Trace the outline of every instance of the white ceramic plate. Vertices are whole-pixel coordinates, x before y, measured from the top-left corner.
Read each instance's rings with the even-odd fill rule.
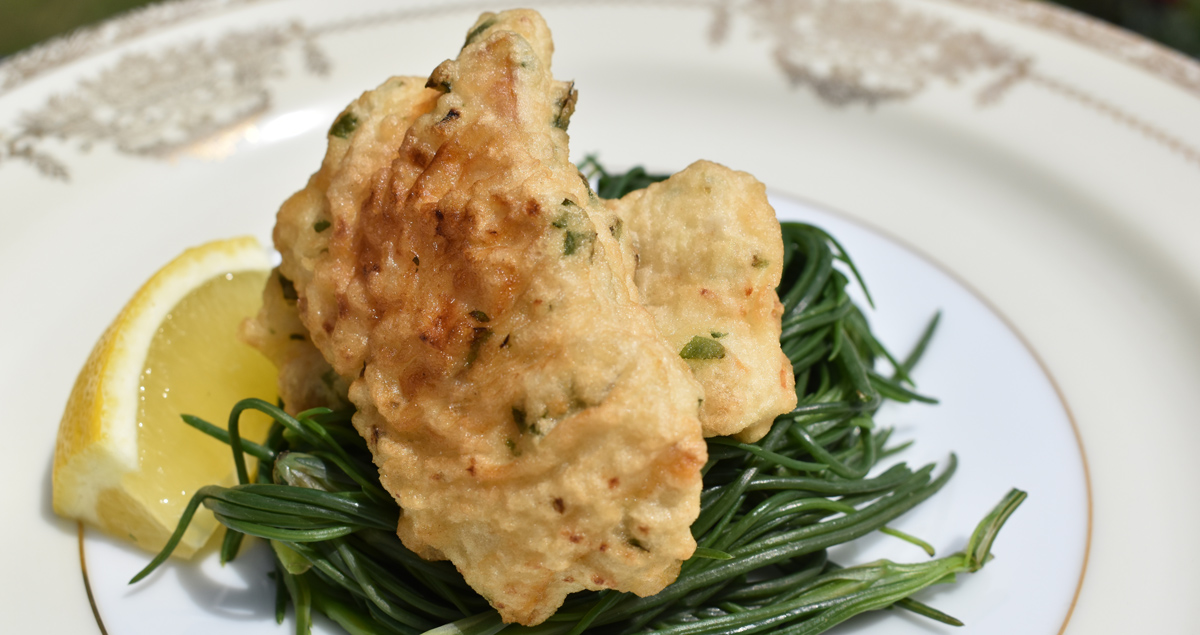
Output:
[[[777,195],[772,200],[782,219],[812,221],[832,232],[854,256],[880,310],[871,313],[877,334],[903,352],[911,347],[929,319],[940,309],[944,318],[916,374],[921,389],[943,398],[938,406],[888,404],[876,417],[881,424],[896,427],[896,442],[912,440],[917,444],[883,465],[903,460],[915,467],[934,462],[944,467],[951,452],[956,454],[961,466],[942,492],[891,525],[924,538],[946,555],[963,548],[977,522],[1013,486],[1032,493],[993,546],[997,558],[977,575],[963,577],[964,584],[930,590],[918,596],[967,622],[971,634],[1055,633],[1067,619],[1083,569],[1088,531],[1088,496],[1082,457],[1071,421],[1054,386],[1020,339],[982,301],[950,276],[902,246],[847,219]],[[91,530],[85,540],[87,570],[98,613],[110,635],[150,635],[180,628],[180,615],[188,615],[185,632],[246,634],[273,632],[273,587],[266,578],[272,562],[264,547],[222,570],[214,553],[201,563],[173,563],[144,583],[130,588],[125,582],[148,562],[148,554]],[[877,534],[833,550],[830,557],[843,565],[888,558],[903,562],[923,562],[927,557],[916,547]],[[839,632],[920,635],[947,629],[920,618],[889,612],[846,624]],[[323,632],[338,633],[338,628],[324,624]]]
[[[1010,484],[1033,493],[997,543],[998,558],[979,574],[931,598],[969,622],[968,632],[1185,632],[1200,616],[1193,602],[1200,584],[1189,572],[1200,552],[1189,531],[1200,515],[1187,488],[1200,474],[1190,452],[1200,433],[1193,423],[1200,394],[1200,251],[1191,246],[1200,228],[1200,66],[1136,38],[1037,3],[977,0],[777,0],[748,2],[542,3],[557,43],[556,75],[576,79],[582,97],[571,127],[574,152],[600,151],[607,163],[673,170],[703,156],[754,173],[782,197],[812,202],[794,213],[840,212],[924,254],[977,293],[1029,344],[1027,350],[979,300],[910,252],[834,214],[822,221],[869,247],[859,254],[881,307],[875,323],[886,339],[902,349],[931,307],[953,308],[942,344],[989,327],[988,339],[968,338],[929,360],[923,387],[945,399],[943,407],[894,414],[920,440],[911,461],[959,449],[965,470],[908,525],[947,552]],[[49,508],[49,464],[58,417],[75,374],[96,336],[146,276],[186,246],[243,232],[268,236],[273,210],[317,166],[327,124],[347,100],[391,74],[424,74],[449,55],[483,3],[326,3],[314,2],[197,1],[161,5],[0,63],[1,297],[5,298],[0,386],[10,457],[3,465],[6,557],[0,606],[14,631],[94,632],[96,622],[84,588],[76,526],[55,518]],[[117,565],[99,570],[89,554],[101,614],[133,616],[109,633],[179,631],[215,615],[228,631],[267,614],[238,594],[178,581],[176,597],[191,600],[163,626],[132,606],[156,591],[125,592]],[[975,372],[1004,377],[1026,388],[990,403],[967,398]],[[879,542],[858,555],[919,559],[907,546]],[[88,535],[89,553],[131,561],[122,548]],[[867,627],[931,629],[906,618],[883,614]],[[1086,479],[1064,405],[1069,404],[1092,476]]]

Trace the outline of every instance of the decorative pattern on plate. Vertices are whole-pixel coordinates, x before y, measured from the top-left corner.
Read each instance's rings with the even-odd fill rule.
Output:
[[[964,6],[988,14],[999,16],[1061,35],[1097,51],[1101,51],[1145,70],[1200,96],[1200,63],[1176,51],[1119,28],[1057,5],[1027,0],[941,0],[948,4]],[[141,34],[191,18],[207,16],[229,7],[260,2],[264,0],[173,0],[131,11],[92,27],[86,27],[43,43],[0,61],[0,95],[31,79],[83,56],[92,54]],[[424,12],[433,13],[440,9],[451,10],[464,7],[448,4],[425,8]],[[683,6],[707,6],[708,3],[683,1],[676,3]]]
[[[93,54],[145,34],[191,19],[208,15],[227,7],[254,3],[262,0],[177,0],[172,2],[157,3],[133,10],[96,25],[78,29],[15,54],[0,62],[0,95],[47,72],[87,55]]]
[[[849,2],[842,0],[751,0],[720,5],[711,35],[718,44],[727,32],[731,5],[754,20],[757,30],[774,41],[774,60],[794,86],[808,86],[819,98],[838,107],[859,102],[871,106],[887,101],[907,99],[922,91],[933,79],[956,85],[971,75],[990,73],[995,79],[979,92],[980,102],[990,102],[1025,75],[1030,59],[978,32],[960,29],[940,18],[905,9],[892,0]]]
[[[869,106],[912,98],[937,79],[951,85],[963,83],[974,75],[990,75],[976,95],[979,106],[993,105],[1012,87],[1024,81],[1097,112],[1155,142],[1196,166],[1200,166],[1200,150],[1169,132],[1105,100],[1035,69],[1033,58],[974,31],[962,29],[947,20],[903,6],[895,0],[722,0],[716,7],[716,14],[708,37],[716,45],[726,38],[734,15],[750,17],[758,33],[772,39],[774,60],[793,86],[805,86],[824,101],[838,108],[860,103]],[[1167,64],[1163,57],[1150,54],[1157,45],[1110,27],[1098,26],[1066,14],[1016,11],[1025,4],[1012,4],[1016,16],[1056,16],[1046,23],[1061,31],[1071,28],[1079,40],[1084,32],[1125,46],[1125,59],[1158,60],[1161,71],[1173,73],[1181,85],[1192,79],[1190,73],[1200,70],[1195,64]],[[979,0],[947,0],[976,6]],[[1140,58],[1130,47],[1142,49]]]
[[[1181,53],[1136,34],[1083,14],[1048,3],[1025,0],[941,0],[950,4],[963,6],[1061,35],[1066,38],[1147,71],[1200,97],[1200,63]]]
[[[267,80],[285,77],[284,52],[299,47],[308,71],[322,76],[328,72],[330,63],[307,30],[297,22],[284,26],[229,32],[214,41],[196,40],[152,54],[130,53],[93,77],[83,79],[69,92],[52,96],[40,109],[25,113],[19,120],[16,134],[0,135],[0,162],[15,159],[28,161],[44,175],[65,180],[70,174],[64,164],[37,147],[40,141],[50,137],[79,143],[84,152],[97,142],[112,142],[118,151],[133,155],[166,157],[199,140],[217,135],[266,112],[272,102]]]
[[[326,35],[478,8],[474,2],[423,5],[306,27],[297,23],[230,32],[211,43],[198,40],[151,54],[127,54],[115,64],[17,119],[15,130],[0,129],[0,162],[23,161],[45,176],[67,180],[69,168],[44,148],[42,141],[53,138],[76,143],[85,151],[98,142],[111,142],[120,153],[161,159],[184,151],[222,156],[272,101],[268,80],[285,77],[284,53],[298,47],[311,74],[327,74],[330,64],[315,41]],[[994,104],[1018,82],[1037,86],[1105,115],[1200,167],[1200,151],[1167,131],[1068,83],[1036,72],[1031,56],[909,3],[892,0],[659,0],[647,4],[716,11],[709,37],[717,45],[725,39],[734,16],[749,18],[758,33],[771,39],[775,61],[793,86],[805,86],[832,106],[874,105],[910,99],[935,82],[971,86],[980,105]],[[153,6],[46,43],[0,63],[0,95],[53,68],[170,25],[262,0],[184,0]],[[1148,41],[1081,16],[1029,2],[981,0],[943,0],[1051,30],[1114,55],[1195,92],[1200,92],[1200,65]]]
[[[1068,83],[1040,73],[1029,73],[1027,77],[1031,85],[1035,85],[1093,110],[1159,144],[1194,165],[1200,168],[1200,149],[1185,142],[1161,128],[1131,114]]]

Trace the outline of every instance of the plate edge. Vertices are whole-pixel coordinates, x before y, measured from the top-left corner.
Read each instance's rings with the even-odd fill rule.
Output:
[[[1182,89],[1200,100],[1200,62],[1136,33],[1064,7],[1026,0],[936,0],[942,3],[974,10],[1057,35],[1142,70]],[[18,52],[0,61],[0,97],[33,80],[71,62],[95,54],[136,38],[177,24],[189,18],[208,17],[224,10],[262,3],[270,0],[169,0],[122,13],[95,24],[78,28]],[[713,0],[712,5],[715,9],[728,3],[720,0]],[[594,6],[610,3],[602,1],[579,3]],[[611,4],[629,4],[614,0]]]
[[[1094,532],[1094,495],[1090,466],[1084,441],[1074,413],[1059,383],[1044,360],[1037,352],[1023,332],[1016,327],[1015,323],[977,288],[924,250],[884,229],[850,214],[839,208],[821,203],[813,199],[795,194],[782,189],[775,189],[777,193],[826,212],[883,237],[911,252],[950,278],[978,300],[1009,329],[1042,371],[1052,387],[1067,416],[1076,444],[1079,449],[1083,472],[1086,500],[1086,528],[1082,563],[1073,594],[1056,635],[1064,635],[1072,619],[1083,589],[1089,566]],[[78,545],[81,571],[89,603],[101,635],[108,635],[92,592],[87,567],[84,536],[85,529],[83,522],[78,522]]]

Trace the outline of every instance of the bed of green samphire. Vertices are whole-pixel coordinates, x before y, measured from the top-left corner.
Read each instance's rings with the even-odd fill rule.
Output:
[[[989,559],[994,536],[1027,494],[1014,488],[978,525],[963,552],[911,565],[882,561],[845,567],[828,559],[826,549],[879,530],[918,545],[934,556],[930,545],[888,527],[888,523],[936,493],[955,473],[954,455],[935,476],[936,466],[878,465],[905,447],[888,445],[890,429],[877,427],[872,417],[884,401],[933,401],[915,392],[910,375],[936,328],[936,315],[909,356],[897,360],[874,337],[864,316],[846,292],[855,282],[866,291],[851,260],[834,238],[815,226],[784,221],[785,266],[779,296],[784,305],[781,346],[794,365],[799,405],[778,419],[764,439],[750,445],[727,438],[709,438],[700,515],[691,528],[699,546],[674,583],[655,596],[644,598],[612,591],[575,593],[551,619],[536,627],[507,626],[448,562],[425,562],[404,547],[394,533],[400,510],[381,486],[368,449],[349,422],[353,412],[315,409],[291,417],[276,405],[252,398],[233,408],[227,432],[189,415],[185,422],[232,446],[240,484],[232,487],[208,486],[195,494],[171,542],[133,581],[141,580],[166,559],[197,508],[204,504],[228,528],[221,551],[223,561],[234,558],[245,534],[267,539],[275,554],[276,616],[281,623],[291,603],[298,634],[309,633],[314,609],[354,634],[513,635],[776,633],[786,635],[816,634],[859,613],[891,607],[908,610],[951,625],[961,622],[908,597],[929,585],[954,581],[957,573],[978,571]],[[591,157],[582,164],[603,198],[615,198],[663,179],[639,168],[611,176]],[[242,441],[237,433],[240,413],[248,409],[263,411],[276,420],[264,445]],[[259,458],[257,474],[249,475],[242,452]]]

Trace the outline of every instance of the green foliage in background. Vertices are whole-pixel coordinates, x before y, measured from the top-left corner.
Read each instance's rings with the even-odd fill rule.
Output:
[[[149,4],[146,0],[0,0],[0,58],[57,35],[68,32],[78,27],[95,23],[127,10]]]
[[[1122,26],[1194,57],[1200,58],[1200,0],[1056,0],[1056,3]]]

